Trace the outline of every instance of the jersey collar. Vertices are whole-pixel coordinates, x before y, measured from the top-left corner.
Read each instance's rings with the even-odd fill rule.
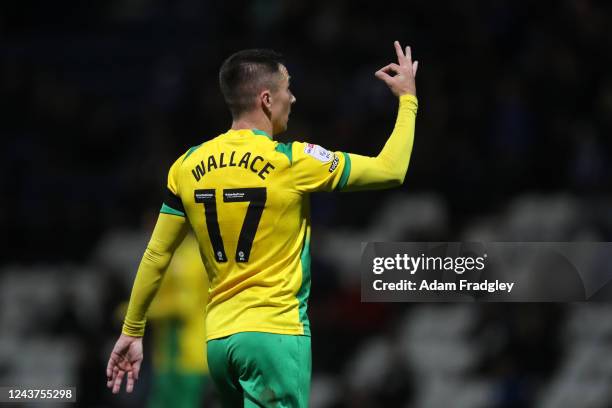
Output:
[[[271,136],[269,135],[264,131],[254,128],[250,130],[256,135],[264,136],[271,140],[273,140]]]

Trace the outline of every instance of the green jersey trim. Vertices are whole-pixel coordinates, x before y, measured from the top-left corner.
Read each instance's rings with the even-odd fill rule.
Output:
[[[162,213],[179,216],[185,217],[185,213],[181,211],[176,210],[170,207],[164,203],[161,208],[160,211],[160,213]]]
[[[201,145],[194,146],[189,149],[186,154],[184,158],[183,157],[183,162],[196,150],[203,144],[199,144]]]
[[[310,245],[310,241],[307,236],[304,241],[304,244],[301,255],[302,277],[302,283],[296,296],[299,302],[299,319],[303,326],[304,331],[304,335],[310,335],[310,327],[307,312],[307,302],[310,294],[311,278],[311,268]]]
[[[252,132],[256,135],[264,136],[271,140],[273,140],[271,136],[269,135],[264,131],[257,129],[252,129]]]
[[[275,148],[276,151],[281,153],[287,156],[288,160],[289,158],[290,165],[292,165],[292,146],[293,142],[288,142],[290,143],[278,143],[276,147]]]
[[[337,185],[335,190],[337,191],[341,190],[347,185],[350,174],[351,168],[351,162],[349,154],[342,152],[343,156],[344,156],[345,162],[342,174],[340,179]]]

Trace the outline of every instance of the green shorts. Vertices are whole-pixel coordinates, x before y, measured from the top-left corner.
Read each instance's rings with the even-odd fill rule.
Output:
[[[285,335],[259,332],[242,332],[224,338],[208,341],[207,349],[210,374],[219,392],[221,401],[224,407],[275,407],[308,408],[311,373],[311,342],[308,336]]]

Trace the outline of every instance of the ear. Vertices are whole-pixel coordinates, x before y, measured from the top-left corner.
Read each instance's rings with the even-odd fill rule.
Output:
[[[272,96],[270,90],[264,90],[260,93],[259,98],[260,100],[263,105],[264,106],[268,109],[272,108],[271,107],[272,101]]]

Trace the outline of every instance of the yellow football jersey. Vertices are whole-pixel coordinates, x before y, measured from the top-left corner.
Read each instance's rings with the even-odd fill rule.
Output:
[[[298,142],[284,144],[274,141],[263,131],[243,129],[229,131],[211,140],[190,149],[171,166],[168,178],[168,196],[162,207],[161,213],[187,217],[197,237],[203,262],[209,278],[209,299],[206,313],[207,341],[245,331],[259,331],[282,334],[311,335],[306,311],[310,287],[310,257],[309,248],[310,230],[308,193],[316,191],[329,191],[342,189],[347,183],[351,168],[349,154],[329,151],[317,145]]]
[[[396,123],[382,150],[376,157],[330,152],[316,145],[301,143],[276,143],[263,132],[256,130],[232,130],[206,143],[191,149],[176,161],[171,168],[168,180],[168,194],[136,274],[122,331],[127,336],[143,336],[146,323],[146,313],[181,238],[187,229],[186,215],[197,236],[199,249],[209,275],[208,340],[243,331],[260,331],[276,333],[309,334],[306,304],[310,289],[309,224],[308,193],[314,191],[361,191],[397,187],[404,182],[412,151],[418,102],[414,95],[400,95]]]

